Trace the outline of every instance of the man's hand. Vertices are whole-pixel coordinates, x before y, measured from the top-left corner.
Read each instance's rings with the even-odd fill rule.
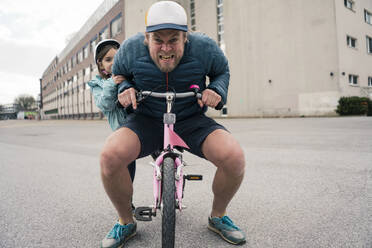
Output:
[[[136,96],[136,92],[134,88],[131,88],[124,90],[122,93],[118,94],[118,99],[121,105],[125,107],[127,107],[130,105],[132,105],[133,109],[136,109],[137,105]]]
[[[210,89],[207,89],[202,92],[202,100],[198,99],[198,104],[199,104],[201,108],[202,106],[203,108],[204,104],[210,107],[216,107],[217,105],[221,100],[222,99],[221,96],[214,91]]]
[[[120,75],[112,75],[113,80],[115,84],[119,84],[123,82],[125,80],[126,80],[124,76]]]

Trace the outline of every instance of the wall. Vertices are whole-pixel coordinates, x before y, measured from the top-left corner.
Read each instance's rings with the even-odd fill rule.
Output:
[[[263,0],[259,1],[247,0],[236,0],[234,1],[224,1],[225,30],[226,52],[230,62],[231,74],[231,83],[229,95],[229,115],[236,116],[278,116],[313,115],[332,112],[338,98],[338,80],[336,76],[331,77],[330,72],[336,73],[337,69],[337,56],[335,26],[332,1],[312,0]]]

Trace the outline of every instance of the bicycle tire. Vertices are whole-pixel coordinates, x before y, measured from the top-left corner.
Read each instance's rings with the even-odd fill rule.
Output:
[[[170,157],[166,157],[163,162],[163,170],[162,197],[162,201],[163,205],[162,210],[162,248],[174,248],[175,242],[175,198],[175,164],[174,160]]]

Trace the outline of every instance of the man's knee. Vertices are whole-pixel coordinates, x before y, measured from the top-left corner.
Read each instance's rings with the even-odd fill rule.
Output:
[[[224,171],[225,171],[229,174],[234,177],[239,177],[243,175],[245,170],[245,160],[244,153],[240,146],[237,144],[236,146],[230,147],[229,147],[220,159],[222,160],[221,166],[222,166]]]
[[[138,138],[134,132],[126,128],[123,128],[116,131],[108,137],[105,144],[100,156],[101,171],[104,176],[109,177],[113,175],[122,169],[126,169],[127,165],[131,162],[136,159],[139,153],[140,149],[140,144]]]
[[[203,145],[203,151],[205,154],[207,159],[214,163],[218,167],[224,170],[230,175],[234,177],[238,177],[244,174],[245,164],[244,152],[237,141],[227,132],[223,130],[217,130],[207,137],[207,138]]]
[[[124,166],[124,164],[119,162],[122,160],[114,150],[106,149],[104,148],[100,155],[100,162],[101,170],[102,174],[106,177],[110,177],[116,173],[120,168]]]

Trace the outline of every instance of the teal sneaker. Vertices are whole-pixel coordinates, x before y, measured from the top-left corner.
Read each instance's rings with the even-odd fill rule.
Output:
[[[123,247],[124,243],[128,240],[136,235],[136,226],[137,228],[136,222],[125,225],[121,225],[118,221],[111,230],[102,241],[101,244],[101,248],[116,248]]]
[[[227,216],[223,216],[222,218],[214,217],[209,217],[208,220],[209,222],[208,229],[215,232],[220,235],[223,239],[232,244],[236,245],[245,243],[246,239],[244,232],[233,223],[231,219]]]

